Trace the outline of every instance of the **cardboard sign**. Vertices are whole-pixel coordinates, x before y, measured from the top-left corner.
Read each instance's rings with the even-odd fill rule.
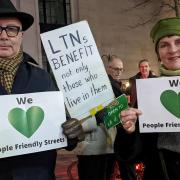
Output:
[[[137,80],[137,88],[138,108],[143,111],[141,112],[143,113],[139,118],[140,133],[141,132],[180,132],[180,78],[179,76],[175,76],[173,77],[167,77],[153,78]]]
[[[108,129],[115,126],[120,123],[121,123],[121,121],[119,117],[119,113],[123,110],[128,108],[128,100],[126,96],[127,95],[122,95],[120,96],[109,105],[105,110],[106,116],[105,114],[104,123],[105,125],[107,129]]]
[[[66,119],[63,99],[62,92],[56,91],[46,92],[23,94],[7,95],[0,96],[1,107],[0,108],[0,158],[31,153],[36,152],[59,148],[67,146],[67,140],[62,131],[61,125]]]
[[[99,106],[105,106],[114,99],[114,96],[109,79],[107,75],[102,61],[98,51],[93,37],[88,24],[85,20],[81,22],[77,23],[61,28],[41,34],[41,37],[43,45],[58,86],[63,93],[66,106],[71,116],[75,118],[81,119],[89,116],[92,109],[97,110]]]

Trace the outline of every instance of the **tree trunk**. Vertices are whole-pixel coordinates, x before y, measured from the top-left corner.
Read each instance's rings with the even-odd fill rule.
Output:
[[[174,6],[175,4],[174,9],[175,7],[174,11],[175,10],[176,17],[180,17],[180,6],[179,8],[180,4],[179,6],[179,0],[174,0]]]

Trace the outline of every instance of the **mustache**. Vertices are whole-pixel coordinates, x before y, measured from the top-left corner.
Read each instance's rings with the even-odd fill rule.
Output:
[[[0,40],[0,46],[11,46],[11,43],[8,41],[4,41]]]

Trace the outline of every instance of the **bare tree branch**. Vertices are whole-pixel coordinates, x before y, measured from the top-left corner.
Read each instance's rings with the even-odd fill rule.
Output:
[[[166,6],[174,10],[175,10],[175,6],[170,5],[172,4],[166,3],[162,3],[162,6]]]
[[[145,6],[153,0],[142,0],[144,1],[140,2],[129,8],[124,10],[124,12],[127,12],[140,7],[143,6]]]
[[[159,0],[160,5],[159,6],[156,10],[153,10],[152,8],[152,13],[148,14],[149,18],[141,17],[137,16],[139,20],[139,22],[133,25],[127,27],[132,28],[136,28],[140,26],[143,26],[151,22],[158,16],[159,16],[163,9],[164,13],[165,11],[169,11],[174,12],[176,17],[180,17],[180,0],[172,0],[174,1],[169,0],[169,2],[166,0]],[[142,8],[153,2],[153,0],[143,0],[142,2],[142,0],[140,1],[130,8],[123,11],[126,12],[131,11],[135,9],[137,10],[138,8]],[[165,9],[163,8],[168,7]]]
[[[129,28],[136,28],[140,26],[143,26],[153,21],[155,17],[157,17],[160,13],[162,10],[162,6],[156,11],[158,12],[154,12],[151,16],[151,17],[145,20],[143,20],[143,21],[136,24],[132,26],[129,26]]]

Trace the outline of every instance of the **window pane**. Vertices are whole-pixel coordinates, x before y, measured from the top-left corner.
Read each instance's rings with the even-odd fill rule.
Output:
[[[39,0],[40,22],[40,23],[55,24],[62,24],[66,25],[67,24],[66,19],[66,5],[64,3],[66,2],[63,0]],[[68,13],[70,13],[69,10]]]

